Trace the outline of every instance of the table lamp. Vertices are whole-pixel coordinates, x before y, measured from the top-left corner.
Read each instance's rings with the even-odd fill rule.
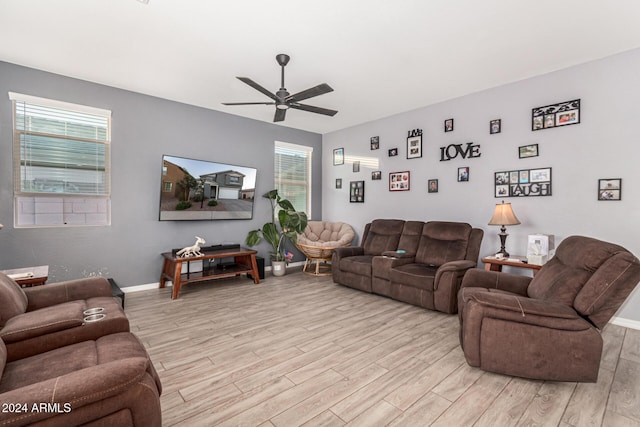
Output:
[[[506,225],[518,225],[520,222],[515,215],[513,211],[510,203],[505,203],[503,200],[502,203],[496,205],[494,213],[488,225],[499,225],[501,226],[499,235],[501,243],[500,251],[495,254],[505,257],[509,257],[509,253],[506,251],[505,246],[506,238],[508,235],[506,232]]]

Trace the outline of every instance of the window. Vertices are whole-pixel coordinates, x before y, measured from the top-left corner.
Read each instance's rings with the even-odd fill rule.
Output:
[[[110,111],[13,93],[9,93],[13,108],[14,152],[13,157],[15,209],[15,227],[59,226],[70,225],[110,225]]]
[[[275,141],[275,147],[274,166],[275,186],[281,197],[285,198],[292,202],[296,210],[305,212],[310,220],[311,214],[311,161],[313,148],[305,146]]]

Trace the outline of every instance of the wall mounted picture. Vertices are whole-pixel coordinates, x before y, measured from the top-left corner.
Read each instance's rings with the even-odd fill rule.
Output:
[[[372,174],[372,180],[381,180],[381,171],[373,171]]]
[[[531,145],[520,146],[519,149],[519,158],[523,158],[536,157],[539,155],[538,146],[538,144],[529,144]]]
[[[549,128],[558,127],[580,123],[580,99],[575,99],[577,100],[568,101],[536,108],[532,108],[532,131],[535,131]]]
[[[335,181],[335,188],[337,189],[341,189],[342,187],[342,180],[341,178],[337,178]]]
[[[360,161],[354,161],[353,164],[353,172],[356,173],[360,171]]]
[[[389,173],[389,191],[406,191],[410,190],[410,171],[403,171],[401,172],[395,172]]]
[[[551,168],[540,168],[538,169],[523,169],[517,170],[496,172],[494,175],[494,186],[495,188],[494,197],[498,198],[509,197],[552,196],[552,179]]]
[[[407,138],[407,159],[418,158],[422,157],[422,129],[415,129],[409,132],[409,136]]]
[[[452,118],[448,119],[447,118],[444,122],[444,132],[450,132],[454,130],[454,119]]]
[[[428,193],[437,193],[438,191],[438,179],[429,179],[428,182]]]
[[[375,136],[370,138],[370,149],[373,150],[378,150],[379,148],[379,136]]]
[[[388,156],[390,157],[397,156],[398,154],[398,148],[393,148],[388,150]]]
[[[501,132],[501,119],[490,120],[490,134],[496,134]]]
[[[614,179],[598,179],[598,200],[607,201],[621,201],[621,178]]]
[[[364,203],[364,187],[365,181],[350,181],[350,203]]]
[[[458,182],[465,182],[469,181],[469,167],[462,167],[458,168],[458,174],[457,178]]]
[[[340,165],[344,164],[344,148],[338,148],[333,150],[333,165]]]

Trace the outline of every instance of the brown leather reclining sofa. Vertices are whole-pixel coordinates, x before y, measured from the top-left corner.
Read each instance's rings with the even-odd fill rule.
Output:
[[[159,378],[142,343],[129,330],[129,322],[119,302],[112,296],[110,283],[100,276],[23,289],[9,277],[0,272],[0,402],[7,405],[0,413],[0,425],[7,426],[39,425],[56,426],[84,425],[161,426],[160,394],[162,389]],[[102,308],[95,318],[87,310]]]
[[[332,260],[332,270],[334,282],[367,292],[371,292],[422,307],[447,313],[457,313],[457,295],[463,276],[468,269],[476,267],[484,230],[475,228],[466,223],[435,221],[426,222],[391,219],[377,219],[366,225],[359,247],[336,248]]]

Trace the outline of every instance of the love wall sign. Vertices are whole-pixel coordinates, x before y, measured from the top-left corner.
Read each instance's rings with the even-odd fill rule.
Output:
[[[441,155],[440,161],[448,161],[458,157],[459,156],[464,159],[469,158],[476,158],[481,156],[479,144],[474,145],[473,142],[469,142],[465,144],[451,144],[445,147],[440,147]]]

